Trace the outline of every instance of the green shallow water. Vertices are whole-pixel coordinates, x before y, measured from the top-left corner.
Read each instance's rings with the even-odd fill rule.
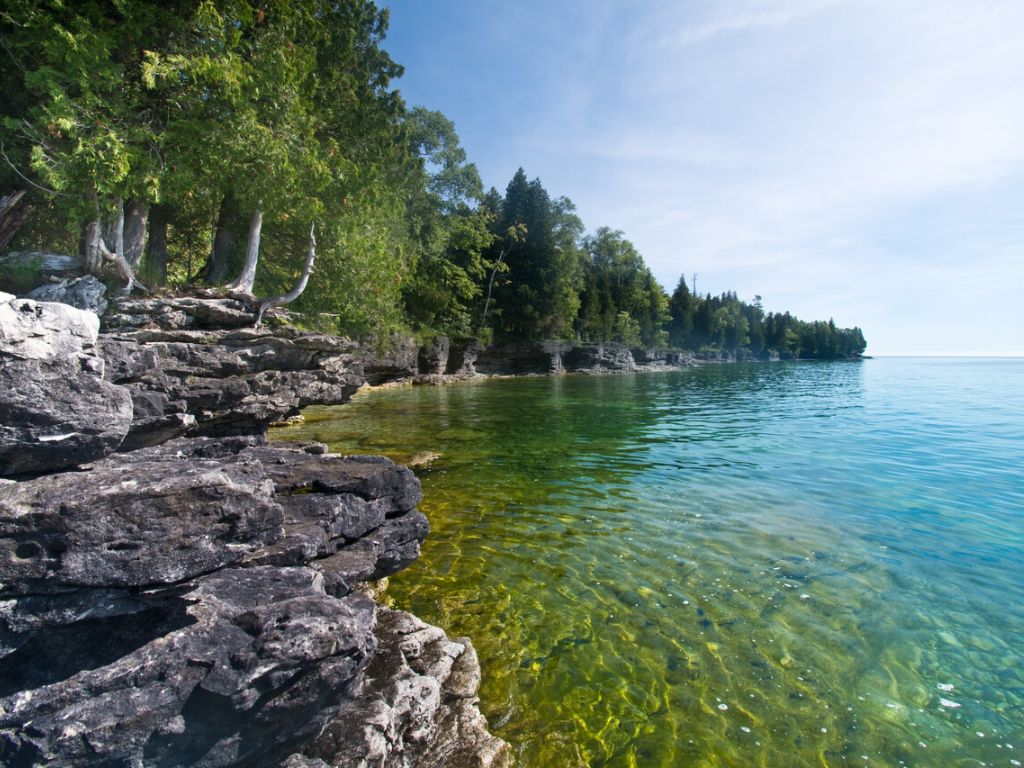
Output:
[[[401,462],[424,450],[441,454],[420,476],[432,531],[418,563],[392,579],[390,594],[398,605],[475,642],[483,666],[482,706],[495,732],[513,744],[521,766],[1015,766],[1024,755],[1024,361],[882,359],[854,363],[711,366],[682,372],[628,376],[536,378],[386,390],[361,395],[346,407],[309,409],[305,424],[275,431],[277,439],[319,439],[344,453],[384,453]]]

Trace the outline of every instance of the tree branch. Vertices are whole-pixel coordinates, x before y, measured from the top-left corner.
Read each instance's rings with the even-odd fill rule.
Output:
[[[0,141],[0,154],[13,171],[24,181],[40,191],[57,196],[63,197],[64,193],[44,187],[31,180],[21,172],[6,154],[3,143]]]
[[[122,256],[111,252],[101,237],[98,244],[100,252],[104,258],[114,264],[123,277],[127,280],[126,292],[130,293],[136,286],[145,293],[150,293],[149,289],[135,278],[134,272]]]
[[[259,328],[265,311],[271,307],[280,306],[290,303],[300,296],[306,287],[313,268],[315,257],[315,221],[311,226],[309,238],[307,257],[301,276],[295,286],[286,294],[261,300],[253,328]]]

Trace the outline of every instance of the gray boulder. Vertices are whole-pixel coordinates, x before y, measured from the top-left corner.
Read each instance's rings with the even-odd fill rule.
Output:
[[[99,319],[94,313],[79,310],[64,304],[44,302],[26,299],[18,299],[10,294],[0,293],[0,354],[9,359],[36,360],[43,362],[78,362],[83,363],[96,359],[96,348],[99,329]]]
[[[0,476],[45,472],[68,467],[101,458],[116,450],[129,430],[133,414],[130,392],[103,380],[104,362],[97,354],[98,316],[60,303],[41,302],[0,294]]]
[[[379,607],[375,633],[379,647],[354,698],[326,728],[307,753],[337,768],[360,768],[370,765],[392,768],[434,768],[441,765],[463,768],[495,768],[511,765],[512,759],[508,744],[490,734],[478,707],[480,672],[476,654],[468,638],[449,639],[442,630],[404,612]]]
[[[26,294],[26,298],[47,302],[58,302],[70,305],[76,308],[93,312],[99,315],[103,315],[107,308],[108,304],[105,298],[106,286],[95,277],[90,275],[78,278],[61,280],[43,285]]]

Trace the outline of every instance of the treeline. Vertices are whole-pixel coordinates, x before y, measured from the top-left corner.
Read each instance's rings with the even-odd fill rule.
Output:
[[[860,356],[866,348],[866,342],[860,328],[846,329],[838,328],[832,320],[804,322],[786,313],[764,313],[759,295],[752,304],[740,301],[734,292],[727,292],[717,296],[694,296],[684,281],[681,277],[669,303],[671,316],[668,334],[670,344],[683,349],[713,349],[729,351],[745,351],[760,358],[775,353],[782,359],[835,359]]]
[[[552,196],[520,168],[503,193],[485,189],[448,119],[440,113],[406,105],[392,83],[403,71],[382,48],[389,14],[366,0],[91,0],[73,3],[8,0],[0,14],[0,88],[5,96],[0,127],[0,190],[28,189],[33,215],[11,248],[79,251],[86,269],[98,275],[114,265],[147,286],[230,285],[233,290],[271,296],[288,290],[307,263],[315,224],[316,267],[308,286],[293,306],[311,323],[346,333],[383,335],[395,330],[499,340],[552,338],[766,352],[792,357],[842,357],[864,351],[861,332],[769,313],[732,295],[692,297],[683,280],[670,298],[622,232],[602,227],[588,235],[569,198]]]

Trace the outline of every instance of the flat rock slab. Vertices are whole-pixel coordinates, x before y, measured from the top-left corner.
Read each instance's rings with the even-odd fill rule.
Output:
[[[300,332],[293,328],[262,329],[213,327],[202,331],[196,323],[177,327],[145,325],[136,329],[114,329],[101,335],[101,346],[109,380],[130,390],[134,407],[134,421],[123,446],[127,450],[150,446],[178,436],[218,436],[263,433],[271,423],[291,417],[308,405],[346,403],[363,382],[362,367],[352,354],[359,346],[347,339]],[[118,304],[122,309],[142,303],[148,306],[165,306],[179,312],[209,305],[212,300],[177,298]]]

